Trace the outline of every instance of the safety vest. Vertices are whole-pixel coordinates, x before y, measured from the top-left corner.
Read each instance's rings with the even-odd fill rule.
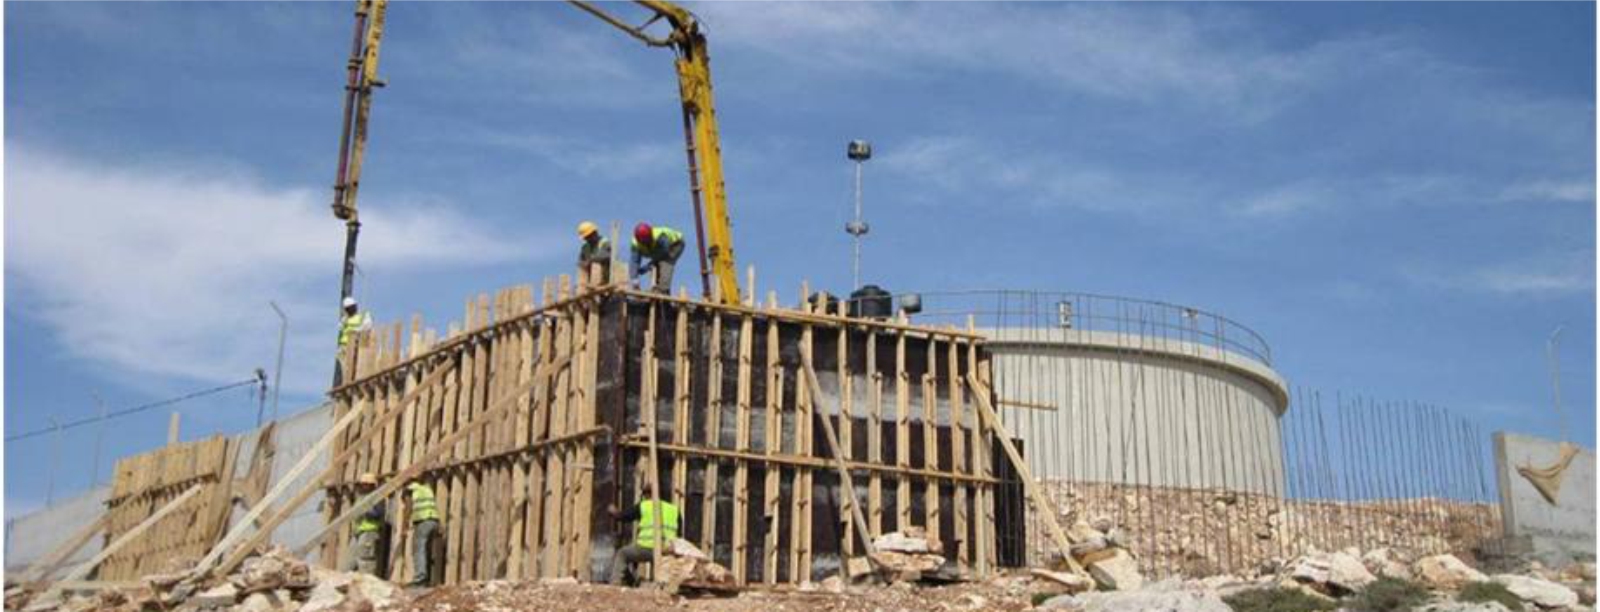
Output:
[[[657,539],[655,519],[656,515],[656,502],[647,500],[640,502],[640,521],[635,544],[643,548],[654,549]],[[678,537],[679,517],[679,510],[677,506],[669,502],[660,502],[659,506],[661,518],[664,529],[665,542],[670,542]]]
[[[356,332],[358,332],[365,325],[367,318],[367,312],[360,312],[346,317],[342,321],[339,335],[338,344],[342,347],[346,345]]]
[[[361,533],[376,532],[380,530],[382,526],[382,520],[370,518],[363,516],[357,520],[355,527],[355,533],[359,534]]]
[[[580,263],[601,262],[606,260],[599,255],[610,252],[610,245],[607,239],[601,238],[598,243],[592,244],[585,240],[580,249]]]
[[[652,239],[650,245],[640,245],[635,237],[631,242],[631,248],[636,252],[644,253],[653,257],[659,255],[665,255],[665,253],[656,253],[656,247],[661,243],[664,237],[670,243],[682,242],[683,238],[682,234],[676,230],[668,227],[652,227]]]
[[[439,516],[435,494],[431,487],[423,484],[411,484],[410,490],[413,503],[412,518],[413,523],[429,520],[438,520]]]

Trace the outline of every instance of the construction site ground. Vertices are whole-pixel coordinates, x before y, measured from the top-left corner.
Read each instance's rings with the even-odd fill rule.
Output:
[[[457,612],[465,610],[551,612],[599,611],[610,612],[658,612],[664,610],[688,610],[704,612],[760,611],[767,612],[887,612],[897,610],[939,610],[944,611],[989,610],[1017,611],[1031,608],[1029,592],[986,583],[934,586],[895,585],[885,586],[852,586],[834,590],[786,587],[750,588],[725,596],[707,595],[679,596],[654,588],[630,588],[601,585],[494,581],[433,589],[391,609],[407,612]]]

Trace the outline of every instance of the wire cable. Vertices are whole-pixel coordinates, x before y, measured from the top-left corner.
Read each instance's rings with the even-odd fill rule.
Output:
[[[162,407],[248,385],[261,384],[261,379],[253,377],[246,380],[190,393],[185,395],[107,413],[103,416],[90,417],[52,427],[35,430],[6,437],[5,441],[10,442],[35,437],[49,433],[73,428],[101,421]]]

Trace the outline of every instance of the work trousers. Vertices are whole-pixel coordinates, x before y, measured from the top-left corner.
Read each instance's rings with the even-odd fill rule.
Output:
[[[379,567],[378,554],[381,534],[377,531],[369,531],[356,534],[353,554],[345,568],[346,572],[353,569],[362,573],[376,575]]]
[[[685,248],[684,243],[680,241],[670,247],[666,258],[654,262],[654,292],[666,294],[671,294],[672,280],[676,262],[681,256]]]
[[[608,578],[609,583],[613,585],[623,585],[627,583],[627,576],[632,575],[632,567],[641,563],[647,563],[653,560],[653,549],[634,544],[630,544],[620,549],[614,554],[609,571]],[[633,581],[637,582],[638,578],[635,576]]]
[[[439,520],[429,519],[413,523],[413,554],[414,582],[420,584],[427,584],[430,579],[430,570],[432,565],[431,548],[432,541],[438,533],[440,527]]]

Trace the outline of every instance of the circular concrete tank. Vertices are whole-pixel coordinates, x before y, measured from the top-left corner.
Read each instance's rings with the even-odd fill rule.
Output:
[[[927,303],[938,305],[929,318],[949,317],[961,311],[975,314],[974,324],[992,340],[987,345],[993,360],[993,386],[1002,418],[1015,438],[1020,439],[1031,470],[1038,479],[1185,489],[1220,489],[1278,495],[1285,490],[1279,420],[1288,408],[1288,385],[1271,367],[1270,349],[1256,333],[1226,318],[1193,308],[1157,302],[1087,294],[994,291],[925,295]]]

